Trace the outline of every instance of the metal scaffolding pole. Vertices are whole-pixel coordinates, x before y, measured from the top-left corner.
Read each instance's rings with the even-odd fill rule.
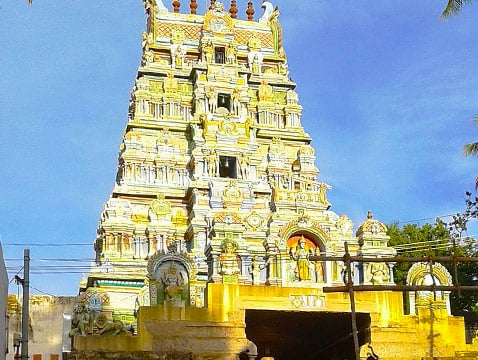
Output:
[[[350,300],[351,311],[352,333],[354,345],[355,360],[360,360],[360,350],[358,338],[358,334],[356,316],[355,302],[353,282],[352,277],[352,272],[350,256],[348,249],[348,244],[349,243],[345,242],[345,250],[344,261],[346,268],[346,273],[347,271],[346,278],[346,287],[348,291]]]

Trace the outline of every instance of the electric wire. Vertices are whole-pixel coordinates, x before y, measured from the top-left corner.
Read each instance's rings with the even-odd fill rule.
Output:
[[[94,244],[90,243],[2,243],[2,246],[19,246],[26,247],[24,246],[35,247],[53,247],[74,246],[91,246]]]
[[[54,297],[57,295],[53,295],[49,293],[43,291],[35,287],[30,285],[29,288],[39,292],[39,293],[43,293],[42,294]]]

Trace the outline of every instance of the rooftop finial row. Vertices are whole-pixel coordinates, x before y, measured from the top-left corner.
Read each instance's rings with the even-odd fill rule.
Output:
[[[151,4],[155,4],[159,11],[169,11],[168,7],[164,3],[162,0],[143,0],[145,3],[147,11]],[[248,21],[253,21],[255,12],[254,5],[252,1],[247,1],[247,7],[245,13]],[[237,15],[239,11],[237,5],[237,0],[231,0],[230,3],[229,12],[232,19],[237,19]],[[190,0],[189,6],[191,14],[197,14],[198,5],[197,0]],[[181,2],[179,0],[175,0],[171,2],[173,13],[180,13]],[[216,0],[210,0],[209,10],[213,9],[216,3]]]

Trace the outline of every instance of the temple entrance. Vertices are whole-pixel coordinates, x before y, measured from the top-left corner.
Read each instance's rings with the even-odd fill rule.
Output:
[[[276,360],[313,360],[320,359],[341,360],[354,358],[354,346],[351,331],[351,313],[282,311],[262,310],[246,310],[246,337],[257,345],[259,355],[258,359],[265,356],[272,356]],[[357,326],[360,346],[370,341],[370,315],[365,313],[357,313]]]

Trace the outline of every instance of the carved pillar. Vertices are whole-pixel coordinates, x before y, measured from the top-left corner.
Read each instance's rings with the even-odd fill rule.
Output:
[[[249,279],[251,279],[251,275],[249,274],[249,270],[252,258],[250,257],[252,256],[244,256],[242,257],[241,258],[241,266],[242,264],[241,274]]]
[[[394,268],[395,263],[387,263],[387,264],[389,271],[389,283],[391,284],[395,284],[394,277],[393,266]]]

